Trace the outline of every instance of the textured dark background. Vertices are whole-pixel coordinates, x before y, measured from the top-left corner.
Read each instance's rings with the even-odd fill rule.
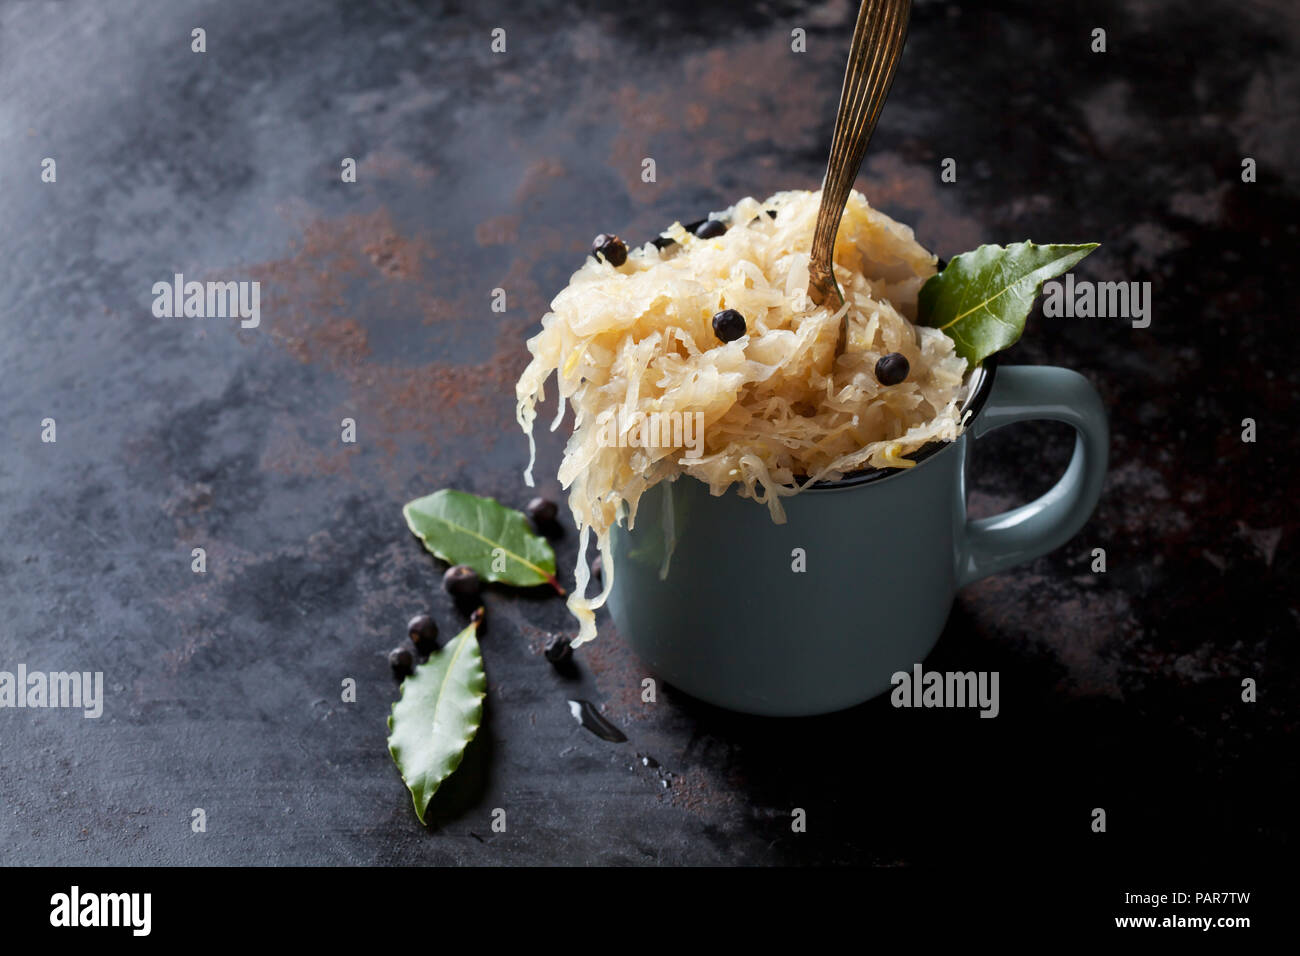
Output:
[[[655,706],[639,703],[640,669],[608,622],[567,681],[539,656],[545,632],[571,628],[560,599],[491,590],[484,650],[490,686],[485,726],[422,829],[385,748],[385,716],[396,691],[384,661],[411,613],[430,608],[450,635],[460,619],[438,588],[440,569],[403,527],[402,502],[447,485],[523,504],[526,445],[512,418],[524,339],[600,230],[641,238],[745,196],[819,182],[852,19],[851,5],[679,3],[518,5],[236,0],[78,1],[0,6],[0,668],[103,670],[109,695],[100,721],[63,711],[0,711],[0,863],[940,863],[958,868],[1225,858],[1252,865],[1292,854],[1296,777],[1295,303],[1298,22],[1293,4],[1120,2],[917,3],[905,58],[858,185],[941,256],[987,242],[1102,240],[1080,277],[1154,283],[1154,322],[1141,332],[1119,319],[1035,319],[1007,362],[1071,365],[1098,384],[1113,418],[1112,470],[1096,517],[1061,551],[962,592],[929,667],[1001,671],[1002,716],[893,710],[884,699],[830,718],[777,721],[730,716],[666,691]],[[988,513],[1043,491],[1065,465],[1070,436],[1046,424],[1002,432],[980,460],[974,505]],[[150,286],[180,270],[188,277],[261,280],[262,327],[242,332],[230,320],[154,319]],[[631,739],[611,745],[577,727],[564,701],[591,698]],[[537,473],[554,475],[560,436],[545,435]],[[558,547],[564,579],[573,573],[574,533]],[[339,182],[342,157],[359,160],[359,183]],[[1109,53],[1088,52],[1094,26],[1108,29]],[[1107,549],[1109,573],[1089,573],[1091,548]],[[340,444],[341,418],[357,419],[359,443]],[[494,26],[508,29],[508,54],[488,51]],[[1259,680],[1259,702],[1240,702],[1241,678]],[[944,156],[958,159],[958,183],[939,183]],[[1088,831],[1095,806],[1109,811],[1108,834]],[[190,572],[192,547],[207,548],[208,574]],[[643,156],[657,159],[658,184],[639,181]],[[208,833],[190,833],[191,808],[206,808]],[[1242,157],[1258,160],[1259,182],[1240,182]],[[808,810],[808,833],[790,832],[791,808]],[[1245,416],[1258,419],[1259,443],[1239,441]],[[39,182],[44,156],[58,160],[57,184]],[[357,679],[358,703],[339,702],[342,678]],[[207,29],[207,54],[190,52],[192,27]],[[793,27],[807,29],[807,54],[790,53]],[[57,444],[39,442],[44,417],[57,419]],[[508,313],[488,309],[496,286],[508,290]],[[491,833],[493,807],[507,809],[508,832]]]

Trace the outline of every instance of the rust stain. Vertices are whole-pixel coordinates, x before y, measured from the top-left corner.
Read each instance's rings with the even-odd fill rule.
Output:
[[[735,808],[738,803],[736,792],[721,785],[717,775],[701,767],[692,767],[675,774],[671,785],[663,794],[672,804],[693,814],[702,815],[726,808]]]
[[[358,179],[371,175],[390,180],[410,180],[420,183],[425,183],[437,177],[438,171],[434,168],[422,164],[403,153],[389,150],[369,154],[359,165]]]
[[[651,675],[630,651],[615,629],[612,622],[605,615],[599,623],[599,636],[593,641],[583,645],[574,653],[579,663],[586,666],[597,679],[597,683],[607,704],[608,716],[623,723],[644,721],[652,717],[655,707],[667,706],[662,700],[662,685],[656,688],[657,703],[649,703],[642,700],[642,681]]]
[[[412,435],[431,449],[438,448],[440,432],[464,433],[490,420],[511,421],[515,381],[529,358],[523,344],[526,329],[536,321],[541,295],[529,276],[534,263],[549,251],[541,248],[511,258],[499,283],[507,289],[510,307],[504,316],[488,312],[488,298],[448,284],[446,274],[430,275],[429,265],[440,253],[428,241],[402,233],[386,208],[370,212],[308,222],[285,257],[252,268],[253,277],[262,281],[271,338],[301,362],[325,367],[348,386],[347,415],[367,422],[373,440],[392,453],[398,434]],[[378,312],[386,318],[405,317],[423,324],[449,322],[453,347],[470,336],[477,338],[490,328],[497,347],[485,360],[473,364],[441,359],[417,365],[376,362],[366,324]],[[273,471],[338,473],[349,466],[352,456],[316,448],[294,432],[278,429],[262,464]],[[493,241],[512,242],[511,237],[496,235]]]
[[[399,237],[395,232],[386,232],[364,246],[365,252],[375,266],[387,277],[409,279],[419,266],[418,257],[420,252],[414,243]]]
[[[596,108],[621,120],[608,152],[608,164],[623,177],[629,198],[640,203],[653,203],[659,194],[641,181],[642,159],[658,157],[656,172],[660,185],[693,186],[713,191],[734,162],[737,149],[774,140],[799,148],[820,148],[834,114],[836,98],[819,83],[802,81],[797,59],[781,36],[743,42],[686,57],[680,64],[680,81],[659,89],[627,84],[610,93]],[[897,153],[873,152],[857,184],[873,205],[884,207],[914,229],[922,244],[951,254],[992,240],[979,221],[958,211],[955,192],[945,193],[938,181],[938,166],[910,164]],[[731,203],[745,193],[760,197],[785,188],[818,188],[816,182],[794,181],[777,156],[746,157],[752,179],[731,195],[718,195],[718,204]],[[686,151],[669,168],[661,158],[663,140],[672,133],[677,139],[684,132],[691,134]],[[773,63],[773,69],[736,71],[736,63]],[[683,102],[683,90],[698,90],[703,101]],[[780,65],[793,56],[789,68]],[[1024,215],[1032,210],[1020,209],[1015,214]]]
[[[858,186],[873,206],[879,208],[887,207],[892,215],[913,229],[919,242],[928,249],[945,251],[949,254],[975,248],[982,243],[1006,241],[1005,237],[991,237],[976,219],[958,214],[951,209],[955,201],[942,193],[936,166],[932,168],[908,164],[896,153],[886,152],[869,156],[864,175],[859,177]]]
[[[709,117],[709,109],[701,103],[690,103],[684,109],[684,124],[686,129],[693,131],[701,129],[707,124]]]
[[[533,161],[526,170],[514,195],[515,203],[521,205],[544,193],[552,181],[563,177],[568,174],[565,165],[557,159],[544,157]]]
[[[510,245],[518,241],[520,218],[515,215],[501,215],[481,222],[476,228],[475,233],[476,242],[483,247]]]
[[[438,361],[413,369],[387,369],[383,375],[359,387],[356,397],[360,405],[378,418],[385,431],[414,433],[436,442],[435,429],[446,429],[461,433],[484,427],[484,423],[500,418],[494,411],[504,397],[513,405],[514,385],[527,359],[520,337],[503,336],[497,350],[485,362],[465,365]]]
[[[1118,663],[1125,648],[1137,642],[1143,633],[1127,595],[1119,591],[1090,591],[1040,575],[1021,573],[993,577],[970,587],[967,607],[974,618],[987,623],[1000,639],[1050,648],[1065,671],[1059,691],[1070,696],[1102,696],[1122,699]]]
[[[212,503],[212,488],[207,482],[197,482],[176,487],[162,505],[163,511],[173,518],[181,518],[196,515],[208,509]]]
[[[340,354],[352,356],[358,359],[367,357],[370,353],[366,330],[354,319],[342,319],[322,326],[314,337],[314,344],[323,354],[332,355]]]
[[[620,87],[596,108],[606,115],[619,117],[622,122],[610,146],[609,165],[623,175],[630,197],[639,202],[653,202],[656,194],[641,182],[641,160],[657,156],[656,150],[666,133],[682,130],[695,134],[689,141],[689,152],[669,169],[660,165],[656,172],[661,184],[670,179],[674,186],[688,184],[714,189],[740,146],[776,140],[801,148],[819,145],[822,128],[829,128],[837,98],[802,74],[803,61],[791,51],[786,37],[780,35],[731,43],[724,48],[693,53],[678,61],[675,81],[654,90],[629,84]],[[790,182],[788,173],[774,164],[760,163],[758,179],[742,191],[765,195],[782,188],[809,188],[810,183]],[[683,104],[683,91],[698,91],[700,98]],[[772,65],[770,69],[737,68],[754,62]],[[729,202],[741,198],[739,194],[724,198]]]
[[[521,355],[526,355],[523,344],[525,331],[534,323],[539,321],[548,308],[550,299],[532,278],[531,272],[535,262],[533,256],[515,255],[505,273],[497,280],[497,285],[507,291],[508,295],[510,321],[519,335],[515,340]],[[535,230],[529,245],[553,250],[558,247],[552,243],[559,242],[558,229]],[[576,271],[586,250],[580,246],[574,267]],[[567,234],[568,239],[572,242],[572,236]]]
[[[328,445],[315,445],[306,440],[302,434],[297,419],[284,415],[277,415],[269,425],[267,446],[259,462],[260,470],[289,475],[315,475],[338,476],[349,472],[353,461],[361,450],[355,445],[346,445],[333,441]]]

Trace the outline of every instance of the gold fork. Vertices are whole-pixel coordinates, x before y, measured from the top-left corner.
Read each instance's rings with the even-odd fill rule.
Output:
[[[856,21],[842,88],[811,252],[808,296],[816,306],[825,303],[833,292],[841,305],[843,297],[833,274],[833,256],[835,240],[844,209],[893,79],[903,48],[910,16],[911,0],[862,0]],[[847,335],[847,313],[841,321],[835,355],[843,354]]]

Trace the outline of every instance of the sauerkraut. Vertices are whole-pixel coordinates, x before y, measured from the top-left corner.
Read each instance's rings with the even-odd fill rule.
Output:
[[[716,496],[731,489],[768,507],[775,522],[785,521],[782,501],[809,481],[832,480],[865,468],[905,468],[914,465],[906,456],[930,442],[959,436],[966,365],[945,333],[913,324],[919,288],[936,270],[936,258],[917,243],[910,228],[871,208],[861,193],[851,193],[835,245],[835,273],[843,297],[815,307],[807,298],[809,253],[821,193],[790,190],[760,202],[748,197],[709,217],[728,224],[725,235],[701,240],[677,222],[662,235],[674,241],[632,249],[620,267],[590,256],[553,301],[538,333],[526,343],[533,358],[517,383],[517,417],[531,444],[526,480],[531,486],[535,449],[532,431],[547,377],[556,372],[560,400],[552,431],[561,424],[567,402],[575,418],[559,472],[580,536],[575,589],[568,601],[580,627],[575,646],[595,636],[594,614],[614,587],[615,569],[609,549],[609,529],[618,521],[635,522],[638,500],[652,485],[684,475],[704,482]],[[892,351],[905,355],[911,369],[903,383],[885,387],[874,376],[877,361]],[[726,308],[743,314],[747,334],[726,344],[715,335],[711,317]],[[593,530],[603,559],[603,590],[589,599],[586,551]],[[670,427],[674,414],[703,424],[702,440],[687,449],[684,431]],[[841,319],[848,315],[845,351],[835,356]],[[641,440],[651,419],[665,423],[653,441]]]

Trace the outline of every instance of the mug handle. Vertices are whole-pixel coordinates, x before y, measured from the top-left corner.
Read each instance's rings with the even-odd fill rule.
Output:
[[[1049,491],[1030,503],[988,518],[967,520],[958,555],[957,583],[960,587],[1045,554],[1065,543],[1079,531],[1095,508],[1101,492],[1107,466],[1109,433],[1105,411],[1096,388],[1079,373],[1060,367],[1013,366],[998,368],[987,403],[971,424],[969,433],[975,441],[993,430],[1015,422],[1034,420],[1053,420],[1069,424],[1077,431],[1074,452],[1064,475]]]

